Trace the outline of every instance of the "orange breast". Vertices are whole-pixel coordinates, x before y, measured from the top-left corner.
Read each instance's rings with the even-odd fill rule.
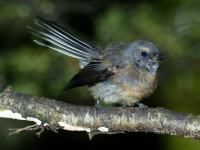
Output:
[[[121,91],[123,92],[119,93],[118,93],[123,100],[129,101],[129,103],[133,103],[138,102],[144,98],[150,96],[148,95],[152,94],[156,87],[157,83],[157,79],[156,74],[151,74],[141,71],[139,72],[134,70],[133,68],[129,68],[128,70],[127,68],[123,70],[115,77],[119,79],[113,79],[113,81],[122,89]],[[127,81],[126,79],[124,83],[124,78],[127,78]]]

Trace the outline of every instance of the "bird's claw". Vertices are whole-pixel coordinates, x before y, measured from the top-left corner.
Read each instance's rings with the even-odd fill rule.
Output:
[[[144,110],[148,109],[148,106],[143,104],[144,103],[136,103],[135,105],[139,107],[139,108]]]

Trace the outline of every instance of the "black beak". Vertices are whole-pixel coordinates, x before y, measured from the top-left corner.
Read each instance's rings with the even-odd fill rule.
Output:
[[[157,56],[156,56],[159,61],[161,61],[165,60],[165,56],[163,54],[159,53],[157,53]]]
[[[157,61],[162,62],[164,59],[165,61],[165,56],[163,54],[159,53],[154,53],[153,55],[153,59]]]

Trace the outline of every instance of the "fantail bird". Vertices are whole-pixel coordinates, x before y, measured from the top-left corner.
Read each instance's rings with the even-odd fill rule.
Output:
[[[72,78],[66,86],[64,90],[68,90],[72,88],[84,86],[88,86],[91,92],[94,97],[98,102],[112,105],[117,104],[125,106],[131,106],[139,102],[144,98],[152,94],[155,89],[157,85],[157,72],[160,62],[163,57],[159,52],[156,46],[152,43],[148,41],[143,40],[139,40],[131,42],[127,44],[121,43],[112,44],[105,48],[97,48],[85,43],[77,38],[73,36],[58,25],[54,22],[41,18],[37,18],[35,21],[36,28],[29,27],[29,31],[35,36],[34,42],[42,46],[44,46],[59,52],[77,59],[80,61],[80,71],[72,77]]]

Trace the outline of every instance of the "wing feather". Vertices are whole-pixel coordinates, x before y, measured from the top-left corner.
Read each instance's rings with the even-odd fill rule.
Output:
[[[107,66],[101,63],[97,62],[92,62],[86,66],[82,69],[75,75],[72,78],[69,82],[65,87],[64,90],[72,89],[72,88],[84,86],[91,86],[99,82],[101,82],[107,80],[110,76],[114,75],[114,72],[110,71],[109,70]]]

